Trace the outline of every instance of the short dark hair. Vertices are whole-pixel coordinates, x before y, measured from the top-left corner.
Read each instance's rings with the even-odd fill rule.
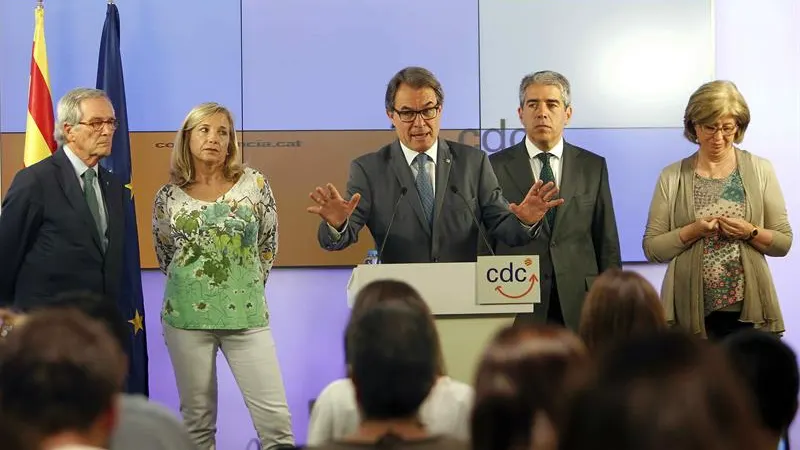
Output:
[[[47,309],[31,313],[25,323],[8,335],[0,355],[0,412],[28,426],[40,437],[68,430],[81,432],[88,430],[101,415],[114,405],[115,398],[121,390],[125,374],[121,362],[124,357],[122,351],[103,325],[74,309]]]
[[[642,335],[667,330],[667,324],[663,308],[658,294],[654,288],[646,279],[636,272],[617,269],[608,269],[595,280],[588,293],[582,309],[579,330],[579,334],[591,352],[598,353],[620,342]]]
[[[731,368],[723,352],[716,346],[707,341],[680,331],[670,330],[625,342],[610,350],[599,360],[595,384],[577,397],[564,433],[560,436],[561,450],[669,450],[679,448],[683,450],[749,450],[759,447],[760,441],[757,423],[743,385]]]
[[[96,320],[106,326],[109,332],[126,354],[128,354],[131,346],[131,332],[130,327],[121,314],[117,305],[112,299],[104,295],[89,291],[70,291],[55,295],[43,308],[74,308],[91,318]]]
[[[407,304],[396,300],[388,300],[377,304],[349,323],[347,329],[347,343],[351,361],[351,376],[363,419],[380,420],[413,417],[430,392],[436,379],[437,353],[435,343],[435,333],[431,322],[422,311]]]
[[[798,394],[800,390],[800,377],[796,355],[793,350],[775,335],[759,330],[744,330],[728,336],[722,343],[735,371],[740,375],[752,393],[756,408],[765,427],[778,434],[786,432],[793,421],[798,409]]]
[[[3,450],[36,450],[40,449],[39,442],[39,437],[29,431],[25,424],[20,423],[6,414],[1,416],[0,425],[0,440]]]
[[[385,96],[385,108],[387,112],[392,112],[395,107],[395,100],[396,94],[401,85],[405,84],[414,89],[430,88],[434,91],[438,104],[442,105],[444,102],[444,92],[441,84],[431,71],[425,68],[412,66],[404,68],[397,72],[388,83]]]
[[[427,317],[435,334],[435,340],[434,344],[437,355],[437,367],[436,372],[437,376],[444,376],[447,372],[439,336],[432,313],[428,305],[416,289],[404,282],[395,280],[376,280],[365,285],[357,294],[351,310],[351,320],[355,320],[379,303],[390,300],[405,303],[410,307],[417,309]],[[347,337],[345,334],[345,358],[346,364],[350,365],[350,358],[347,348]]]
[[[535,437],[532,431],[540,417],[547,419],[557,432],[562,428],[572,396],[581,389],[590,376],[591,360],[583,343],[574,333],[566,329],[547,325],[526,324],[510,326],[500,331],[488,345],[479,364],[475,384],[475,398],[471,421],[471,437],[473,450],[499,450],[519,448],[531,448]]]

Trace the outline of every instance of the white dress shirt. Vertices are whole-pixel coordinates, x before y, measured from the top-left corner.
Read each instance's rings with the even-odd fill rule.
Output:
[[[563,160],[563,156],[564,142],[562,137],[554,147],[549,149],[549,153],[554,156],[550,158],[550,165],[554,176],[556,187],[560,188]],[[525,142],[526,148],[530,159],[529,159],[533,173],[534,181],[538,181],[543,165],[542,161],[536,156],[539,154],[544,152],[535,146],[526,135]]]
[[[436,167],[438,151],[438,140],[436,140],[431,148],[422,153],[427,154],[430,158],[424,166],[430,177],[433,185],[433,193],[436,194]],[[404,155],[412,171],[415,181],[418,174],[418,170],[416,164],[414,164],[414,160],[419,153],[407,147],[401,142],[400,144]]]
[[[93,170],[95,173],[95,177],[93,183],[97,200],[102,232],[101,240],[102,238],[107,247],[108,241],[106,235],[107,225],[107,217],[105,205],[103,198],[102,190],[100,184],[98,169],[97,165],[91,168],[86,165],[68,146],[64,145],[65,154],[71,163],[74,169],[82,190],[84,190],[84,179],[81,177],[86,170]]]
[[[429,432],[435,435],[444,435],[465,441],[469,440],[470,418],[474,396],[474,389],[468,384],[443,376],[438,379],[418,411],[418,416]],[[319,446],[328,442],[339,440],[355,432],[361,421],[356,398],[354,385],[350,379],[345,378],[334,381],[326,386],[315,401],[308,427],[307,446]]]

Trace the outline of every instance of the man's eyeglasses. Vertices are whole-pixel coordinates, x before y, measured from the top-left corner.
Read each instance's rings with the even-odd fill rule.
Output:
[[[418,114],[422,116],[423,119],[429,120],[434,118],[438,116],[440,104],[435,106],[427,108],[420,110],[400,110],[394,109],[401,121],[406,122],[411,122],[415,121]]]
[[[730,136],[734,134],[737,130],[737,125],[732,125],[727,124],[721,127],[718,127],[710,125],[700,125],[700,128],[705,135],[711,136],[715,135],[718,131],[722,133],[723,136]]]
[[[98,132],[102,131],[103,127],[107,125],[112,131],[117,129],[119,125],[119,121],[115,119],[104,120],[95,120],[88,122],[78,122],[78,124],[84,125],[90,127],[93,131]]]

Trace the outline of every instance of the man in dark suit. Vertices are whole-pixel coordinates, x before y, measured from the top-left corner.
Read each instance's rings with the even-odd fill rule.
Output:
[[[61,292],[76,290],[88,290],[116,299],[120,288],[123,242],[123,186],[111,173],[99,166],[100,159],[110,154],[113,135],[117,125],[112,105],[102,90],[79,88],[67,93],[58,103],[55,136],[60,148],[51,156],[18,172],[4,199],[0,216],[0,253],[3,263],[0,272],[0,307],[13,308],[25,311],[35,308]]]
[[[345,200],[334,186],[318,187],[310,195],[315,204],[307,210],[322,217],[318,232],[320,247],[330,250],[342,250],[357,241],[359,232],[364,225],[368,227],[378,248],[387,241],[381,257],[383,263],[450,262],[476,261],[479,238],[475,215],[491,236],[509,246],[523,245],[529,242],[538,229],[536,225],[550,207],[560,204],[561,200],[550,200],[557,193],[552,183],[548,186],[535,185],[514,204],[508,204],[503,196],[486,154],[478,149],[439,138],[440,118],[444,97],[440,83],[427,69],[410,67],[398,72],[388,84],[385,100],[386,112],[396,131],[398,139],[377,151],[355,159],[351,165],[347,193],[351,200]],[[395,211],[394,222],[389,230],[389,224]]]
[[[542,71],[524,77],[520,85],[518,114],[526,132],[526,137],[522,142],[491,155],[490,160],[505,195],[511,201],[523,198],[532,186],[542,182],[555,182],[564,204],[548,212],[540,230],[533,242],[521,247],[510,247],[501,242],[493,243],[496,254],[533,254],[540,256],[541,304],[537,304],[531,314],[519,314],[516,321],[548,322],[565,325],[570,329],[577,330],[585,294],[595,277],[610,267],[620,267],[620,248],[605,158],[565,142],[562,131],[572,115],[569,81],[562,75],[551,71]]]

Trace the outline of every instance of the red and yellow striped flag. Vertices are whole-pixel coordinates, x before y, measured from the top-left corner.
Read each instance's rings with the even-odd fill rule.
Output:
[[[24,151],[24,163],[26,167],[36,163],[51,155],[56,150],[56,143],[53,136],[54,128],[53,105],[51,95],[44,29],[44,6],[40,3],[35,9],[35,24],[29,84],[29,94]]]

